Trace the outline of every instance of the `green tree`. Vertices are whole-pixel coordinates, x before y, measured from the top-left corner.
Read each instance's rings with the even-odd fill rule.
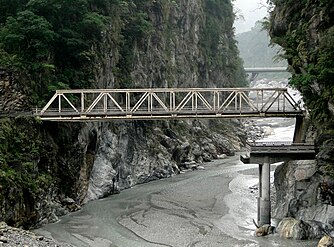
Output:
[[[9,16],[15,16],[17,12],[24,10],[24,7],[28,0],[0,0],[0,23],[4,23]]]
[[[3,1],[3,5],[0,5],[0,17],[6,16],[6,18],[2,18],[3,23],[0,27],[0,66],[19,71],[21,80],[26,87],[26,91],[31,93],[32,104],[43,104],[43,100],[49,97],[52,89],[60,88],[72,88],[89,87],[93,78],[94,60],[96,58],[101,39],[106,29],[106,23],[110,22],[110,19],[102,14],[105,10],[98,9],[101,6],[108,6],[111,10],[112,4],[118,1],[94,0],[41,0],[19,1],[17,0],[12,2],[8,1]]]
[[[52,30],[52,25],[44,18],[35,14],[30,11],[27,10],[20,12],[14,17],[9,17],[3,27],[0,31],[0,38],[2,41],[3,47],[6,51],[10,53],[14,53],[26,60],[34,58],[38,61],[45,61],[49,55],[53,45],[56,35]]]

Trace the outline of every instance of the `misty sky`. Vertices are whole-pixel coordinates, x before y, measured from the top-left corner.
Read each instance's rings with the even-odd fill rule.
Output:
[[[240,18],[236,20],[235,25],[236,29],[236,33],[241,33],[247,31],[249,31],[254,25],[256,21],[261,19],[267,15],[267,9],[262,5],[266,5],[266,0],[234,0],[233,3],[235,7],[235,12],[237,12],[237,16],[243,16],[243,18]]]

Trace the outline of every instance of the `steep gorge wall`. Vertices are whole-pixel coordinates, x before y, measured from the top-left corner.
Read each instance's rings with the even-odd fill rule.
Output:
[[[276,213],[276,217],[280,218],[290,216],[305,220],[317,220],[334,225],[334,112],[333,108],[334,98],[334,31],[334,8],[331,1],[317,1],[311,0],[298,2],[294,1],[271,1],[274,7],[270,17],[269,28],[272,41],[282,46],[285,51],[283,57],[287,59],[291,70],[294,74],[290,82],[294,86],[301,92],[309,114],[309,122],[307,132],[309,141],[314,141],[319,152],[315,162],[292,162],[285,164],[275,172],[275,183],[278,193]]]
[[[1,121],[0,139],[6,140],[6,145],[2,145],[1,154],[12,153],[1,162],[5,172],[1,174],[2,184],[8,196],[1,198],[1,218],[11,224],[28,226],[55,221],[61,215],[68,211],[77,209],[77,204],[106,196],[137,184],[177,174],[180,169],[216,158],[218,154],[231,154],[240,144],[243,134],[238,127],[238,122],[214,121],[148,121],[97,123],[41,123],[34,120],[6,119]],[[230,1],[188,0],[180,1],[141,1],[137,6],[128,0],[129,10],[140,14],[126,20],[122,13],[112,15],[109,28],[103,32],[103,40],[100,45],[92,48],[97,55],[94,64],[96,81],[91,86],[97,88],[140,87],[216,87],[244,85],[245,80],[235,43],[232,26],[234,17]],[[37,140],[25,132],[18,140],[18,146],[10,147],[11,141],[21,129],[30,129]],[[14,198],[14,193],[6,183],[14,185],[20,193],[18,197]],[[30,154],[17,159],[19,170],[14,167],[16,156],[26,152]],[[13,80],[7,78],[2,85],[15,84]],[[30,181],[36,186],[36,191],[30,191]],[[20,148],[28,143],[34,148],[28,149]],[[19,179],[25,176],[32,180],[27,181]],[[15,131],[10,128],[4,130],[3,126],[12,126]],[[30,215],[25,214],[29,208]]]
[[[109,59],[101,60],[102,70],[98,71],[99,84],[109,88],[121,87],[221,87],[242,85],[244,81],[235,43],[232,27],[234,17],[230,1],[223,1],[216,5],[213,1],[156,1],[140,10],[147,14],[152,30],[143,37],[132,39],[125,39],[125,46],[118,49],[113,49]],[[230,146],[226,138],[217,133],[215,137],[205,130],[209,123],[198,123],[190,121],[183,121],[182,123],[156,122],[111,124],[102,124],[100,145],[91,175],[88,195],[84,201],[98,198],[111,193],[116,189],[129,187],[139,182],[143,182],[158,178],[169,176],[178,171],[178,165],[186,162],[208,160],[227,150],[226,146]],[[124,53],[128,56],[127,61],[130,68],[121,70],[129,73],[127,77],[123,75],[119,77],[111,72],[116,70],[108,62],[114,57],[121,56],[119,61],[115,61],[115,66],[119,67],[120,63],[124,63]],[[220,132],[219,127],[223,129],[230,128],[216,121],[213,125]],[[193,127],[197,129],[197,136],[191,135]],[[131,55],[126,54],[124,49],[132,49]],[[182,159],[175,153],[184,153]],[[214,27],[216,33],[211,33]],[[206,37],[210,33],[213,37]],[[217,8],[223,12],[218,13]],[[211,147],[206,147],[206,142]],[[116,51],[120,54],[112,53]]]

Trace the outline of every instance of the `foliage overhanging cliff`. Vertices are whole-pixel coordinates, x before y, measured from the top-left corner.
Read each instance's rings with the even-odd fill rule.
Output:
[[[278,44],[284,48],[283,58],[287,59],[290,69],[294,73],[289,83],[301,92],[310,117],[307,136],[307,141],[315,141],[318,152],[315,162],[301,162],[285,164],[275,171],[275,184],[277,188],[277,203],[278,217],[291,216],[305,220],[317,220],[334,225],[333,219],[334,211],[334,105],[334,7],[332,1],[326,0],[283,1],[279,0],[269,0],[272,8],[268,25],[271,41]]]
[[[333,81],[334,75],[334,7],[331,1],[321,0],[307,0],[299,2],[291,1],[282,1],[275,0],[270,1],[275,7],[271,14],[270,21],[268,26],[273,43],[277,43],[284,48],[285,52],[283,56],[288,62],[294,73],[290,83],[302,92],[306,104],[313,122],[317,123],[318,127],[324,131],[334,129],[334,85]]]
[[[0,111],[4,115],[44,104],[55,89],[92,87],[97,88],[141,87],[229,87],[246,85],[245,77],[235,41],[232,27],[234,16],[230,0],[185,0],[175,1],[156,0],[125,1],[117,0],[0,0]],[[141,182],[168,176],[177,172],[178,165],[191,161],[208,160],[220,153],[229,152],[226,147],[232,145],[221,133],[233,136],[231,128],[220,123],[174,122],[91,123],[81,124],[42,123],[30,119],[2,118],[0,122],[0,140],[1,192],[0,220],[5,220],[11,224],[29,226],[55,220],[64,213],[62,206],[68,206],[69,200],[62,200],[70,197],[80,204],[89,193],[89,200],[117,192],[118,187],[125,188]]]

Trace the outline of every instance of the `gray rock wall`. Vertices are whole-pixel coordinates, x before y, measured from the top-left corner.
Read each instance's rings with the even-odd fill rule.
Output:
[[[13,74],[5,70],[0,68],[0,113],[2,114],[15,113],[15,111],[18,111],[27,110],[28,103],[28,99],[27,97],[20,86],[16,83],[17,78],[15,78]]]
[[[276,208],[273,216],[276,218],[293,217],[298,219],[319,221],[324,223],[333,224],[334,222],[334,204],[324,197],[322,187],[324,185],[326,178],[321,175],[318,170],[317,163],[314,161],[304,161],[289,162],[277,167],[275,172],[276,202]]]
[[[95,156],[94,163],[89,179],[88,191],[84,202],[100,198],[118,192],[123,189],[131,187],[139,183],[143,183],[158,179],[169,177],[179,173],[181,169],[188,169],[190,164],[200,165],[204,161],[209,161],[221,154],[232,154],[234,150],[238,149],[241,142],[242,131],[230,126],[228,123],[213,124],[222,128],[221,132],[232,130],[237,135],[233,137],[219,133],[214,130],[207,130],[208,124],[200,121],[180,121],[173,124],[166,122],[148,122],[120,123],[116,124],[112,123],[102,125],[99,134],[98,148]]]

